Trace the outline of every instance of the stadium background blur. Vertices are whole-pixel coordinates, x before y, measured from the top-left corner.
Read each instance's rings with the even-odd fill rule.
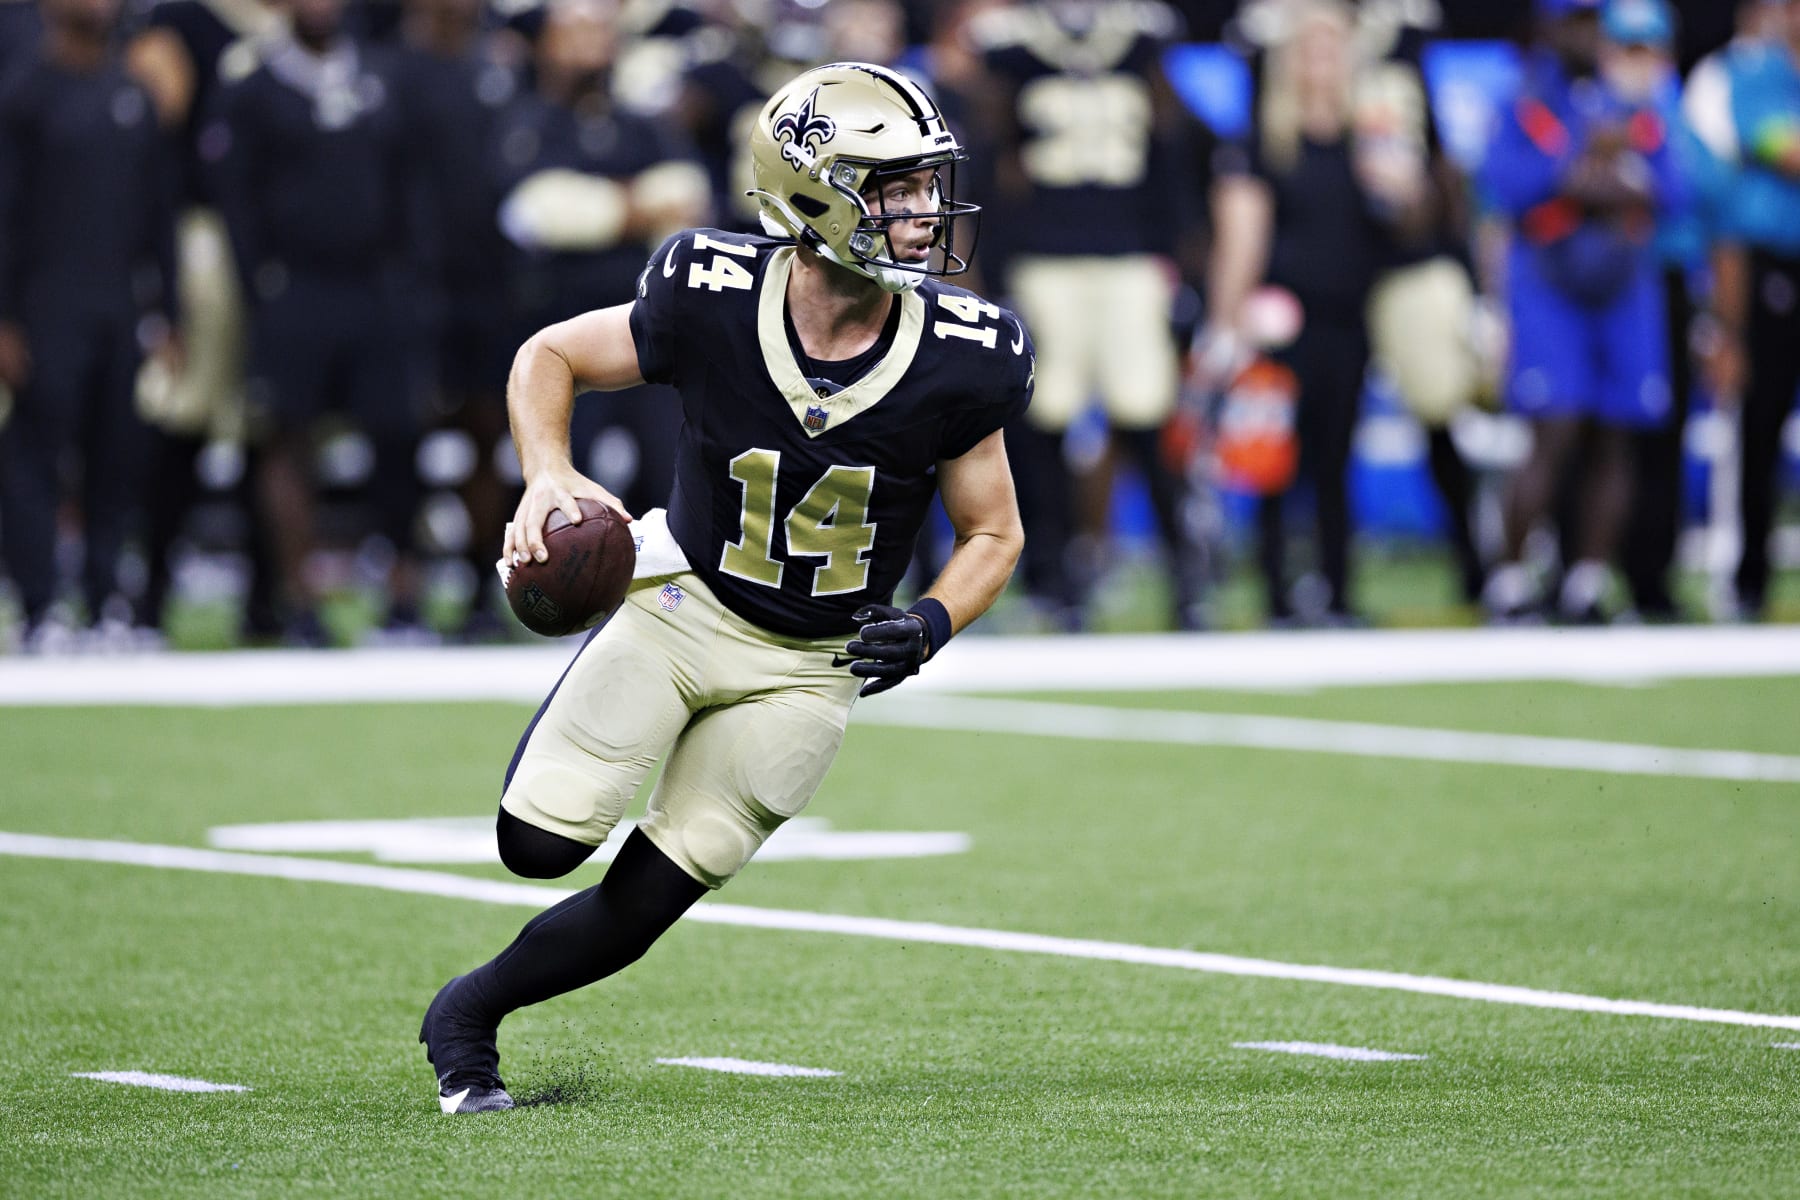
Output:
[[[1800,528],[1777,528],[1770,544],[1778,585],[1743,594],[1740,482],[1754,437],[1737,422],[1710,285],[1723,223],[1689,203],[1698,243],[1668,260],[1670,364],[1689,401],[1635,439],[1633,519],[1666,507],[1673,538],[1625,528],[1603,564],[1622,573],[1586,594],[1582,485],[1601,452],[1574,447],[1533,536],[1509,550],[1510,489],[1531,445],[1530,424],[1504,412],[1505,223],[1484,171],[1496,131],[1527,89],[1531,54],[1581,0],[1504,5],[1466,0],[1132,4],[742,0],[689,5],[581,0],[487,7],[477,1],[165,0],[116,12],[106,0],[0,1],[0,381],[8,384],[0,484],[5,647],[33,654],[281,642],[291,645],[524,637],[503,613],[490,564],[519,479],[504,436],[503,386],[511,349],[536,326],[628,298],[647,254],[668,230],[698,223],[753,229],[734,152],[768,87],[812,63],[852,58],[901,64],[937,94],[974,159],[960,185],[988,207],[973,287],[1018,305],[1053,347],[1020,282],[1045,260],[1136,256],[1159,264],[1147,286],[1166,291],[1145,327],[1180,364],[1179,382],[1147,412],[1114,412],[1103,361],[1078,410],[1009,434],[1035,556],[991,625],[1033,630],[1570,620],[1795,618],[1779,572],[1800,565]],[[1278,64],[1318,11],[1349,24],[1355,70],[1390,61],[1415,71],[1431,104],[1424,149],[1436,193],[1430,254],[1380,252],[1343,323],[1353,369],[1369,362],[1363,301],[1379,277],[1428,261],[1453,264],[1483,295],[1455,302],[1456,326],[1416,331],[1471,367],[1467,393],[1429,406],[1396,386],[1407,365],[1381,360],[1328,421],[1307,394],[1317,383],[1296,339],[1267,289],[1220,296],[1243,213],[1222,200],[1236,177],[1279,181],[1264,162]],[[642,510],[666,494],[674,405],[652,388],[582,401],[575,430],[576,463]],[[1158,101],[1154,119],[1123,120],[1104,104],[1026,105],[1036,74],[1135,74]],[[1784,4],[1676,4],[1671,52],[1684,73]],[[46,100],[43,29],[61,23],[111,56],[63,79],[93,79],[99,104]],[[1102,64],[1033,58],[1037,32],[1119,27],[1145,54]],[[1316,570],[1301,570],[1280,518],[1288,510],[1317,513]],[[1800,433],[1784,407],[1772,446],[1788,493],[1800,476]],[[1123,180],[1067,162],[1110,162],[1130,132],[1152,140]],[[1735,327],[1792,343],[1800,318],[1790,295],[1777,321]],[[1531,572],[1532,603],[1495,593],[1495,566]],[[1293,205],[1276,200],[1273,261],[1245,283],[1275,276]],[[1266,367],[1288,367],[1300,398],[1256,386]],[[1101,182],[1088,210],[1042,198]],[[943,527],[919,549],[921,574],[943,557]],[[142,232],[108,259],[97,230]],[[1659,109],[1678,124],[1676,80]],[[1299,471],[1278,467],[1298,438]]]

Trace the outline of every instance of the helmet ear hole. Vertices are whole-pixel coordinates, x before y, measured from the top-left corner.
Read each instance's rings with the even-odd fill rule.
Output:
[[[823,202],[811,196],[796,192],[789,195],[789,201],[793,208],[810,219],[817,219],[829,212],[829,207]]]

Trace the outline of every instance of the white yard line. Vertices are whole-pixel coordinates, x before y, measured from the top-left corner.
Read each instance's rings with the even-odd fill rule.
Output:
[[[1635,775],[1800,784],[1800,756],[1672,747],[1539,736],[1500,734],[1314,719],[1142,709],[963,697],[940,696],[858,706],[855,717],[865,725],[1193,746],[1222,746]]]
[[[707,902],[692,908],[683,920],[708,923],[1126,963],[1224,975],[1266,978],[1388,990],[1527,1007],[1800,1031],[1800,1017],[1611,998],[1395,972],[1290,963],[1178,949],[888,919],[746,907]],[[246,854],[174,846],[0,833],[0,855],[60,860],[87,861],[347,885],[543,909],[570,894],[566,889],[473,878],[458,874],[320,860]]]
[[[775,1077],[838,1077],[842,1073],[833,1070],[776,1063],[760,1062],[728,1057],[677,1057],[656,1059],[657,1064],[681,1066],[726,1073]]]
[[[125,1071],[77,1072],[73,1076],[101,1081],[168,1091],[194,1093],[245,1092],[251,1090],[242,1085],[214,1083],[197,1079],[132,1070]]]
[[[1800,628],[1721,626],[1587,630],[1455,630],[987,638],[962,637],[906,688],[908,693],[1187,689],[1286,690],[1347,686],[1542,680],[1616,684],[1699,677],[1725,678],[1800,675]],[[441,648],[424,650],[257,651],[50,659],[0,657],[0,706],[84,705],[237,705],[474,700],[538,702],[558,677],[575,649],[573,640],[520,647]]]
[[[1800,784],[1800,756],[1246,714],[1136,709],[921,693],[914,682],[908,691],[857,706],[853,719],[863,725],[1211,747],[1220,746],[1647,776]],[[250,704],[493,699],[537,699],[555,678],[562,659],[547,660],[541,650],[370,651],[162,656],[132,659],[31,661],[0,659],[0,704]],[[1128,655],[1110,686],[1124,687],[1132,669]],[[986,681],[995,690],[1018,684],[1002,672]],[[1269,641],[1292,647],[1312,639],[1291,636]],[[1157,639],[1089,639],[1093,642],[1151,643]]]
[[[1322,1043],[1273,1041],[1275,1042],[1234,1042],[1234,1048],[1259,1050],[1296,1055],[1321,1057],[1339,1060],[1363,1062],[1406,1061],[1422,1061],[1428,1056]]]

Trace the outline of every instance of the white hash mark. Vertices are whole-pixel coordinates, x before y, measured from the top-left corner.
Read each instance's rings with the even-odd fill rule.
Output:
[[[1330,1044],[1306,1042],[1246,1042],[1234,1043],[1234,1048],[1261,1050],[1290,1054],[1314,1056],[1343,1060],[1364,1062],[1383,1061],[1412,1061],[1423,1060],[1428,1056]]]
[[[216,1083],[197,1079],[138,1071],[103,1071],[99,1072],[74,1072],[72,1076],[109,1082],[169,1091],[197,1093],[224,1092],[248,1092],[250,1088],[240,1085]]]
[[[840,1072],[826,1069],[746,1060],[730,1057],[677,1057],[655,1059],[658,1064],[682,1066],[729,1073],[764,1076],[787,1077],[838,1077]]]

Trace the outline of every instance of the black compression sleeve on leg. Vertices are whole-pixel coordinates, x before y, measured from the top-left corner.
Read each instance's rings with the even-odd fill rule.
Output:
[[[494,1025],[508,1013],[601,980],[634,962],[708,890],[669,859],[640,831],[633,831],[600,884],[570,897],[530,920],[507,950],[466,976],[458,997],[472,1018]]]
[[[501,807],[498,814],[496,830],[500,859],[507,869],[520,876],[538,879],[558,878],[569,873],[588,859],[598,847],[538,828]]]

